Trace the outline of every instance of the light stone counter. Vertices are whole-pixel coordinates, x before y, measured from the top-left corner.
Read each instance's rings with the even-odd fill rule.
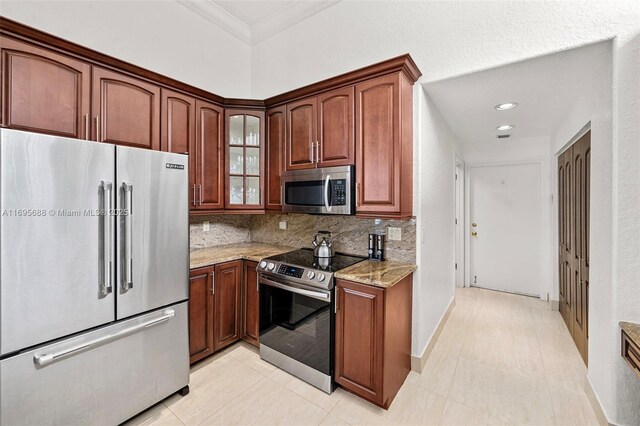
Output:
[[[620,326],[626,333],[636,345],[640,347],[640,324],[633,323],[621,321],[619,324]]]
[[[192,250],[190,252],[190,268],[193,269],[217,264],[229,261],[244,259],[244,260],[259,261],[263,258],[294,250],[296,249],[291,247],[260,243],[238,243]]]
[[[373,261],[365,260],[335,273],[336,278],[379,287],[387,288],[391,287],[416,270],[417,266],[414,264],[395,261]]]

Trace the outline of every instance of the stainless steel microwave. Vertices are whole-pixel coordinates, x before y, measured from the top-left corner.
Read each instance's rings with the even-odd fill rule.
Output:
[[[282,173],[283,212],[292,212],[318,214],[355,215],[355,181],[354,166],[332,167],[290,171]]]

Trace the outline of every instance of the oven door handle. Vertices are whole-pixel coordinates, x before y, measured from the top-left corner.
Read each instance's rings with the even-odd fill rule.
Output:
[[[324,189],[324,204],[327,212],[331,212],[331,207],[332,207],[329,202],[329,191],[330,187],[331,177],[330,175],[327,175],[325,180]]]
[[[284,290],[294,293],[314,298],[325,301],[330,301],[331,295],[328,293],[313,291],[290,286],[273,281],[263,277],[259,278],[260,283]]]

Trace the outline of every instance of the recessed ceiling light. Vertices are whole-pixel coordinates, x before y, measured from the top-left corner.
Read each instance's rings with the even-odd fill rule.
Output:
[[[506,125],[502,125],[495,128],[499,131],[504,131],[512,129],[516,126],[512,124],[508,124]]]
[[[494,109],[501,111],[508,110],[516,107],[517,105],[518,107],[518,103],[514,102],[505,102],[507,103],[502,103],[494,106]]]

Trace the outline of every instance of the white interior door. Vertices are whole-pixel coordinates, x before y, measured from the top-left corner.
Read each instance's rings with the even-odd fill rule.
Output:
[[[542,257],[541,196],[541,168],[539,163],[522,164],[496,165],[470,167],[470,223],[471,285],[481,287],[522,294],[540,296],[543,279]]]

